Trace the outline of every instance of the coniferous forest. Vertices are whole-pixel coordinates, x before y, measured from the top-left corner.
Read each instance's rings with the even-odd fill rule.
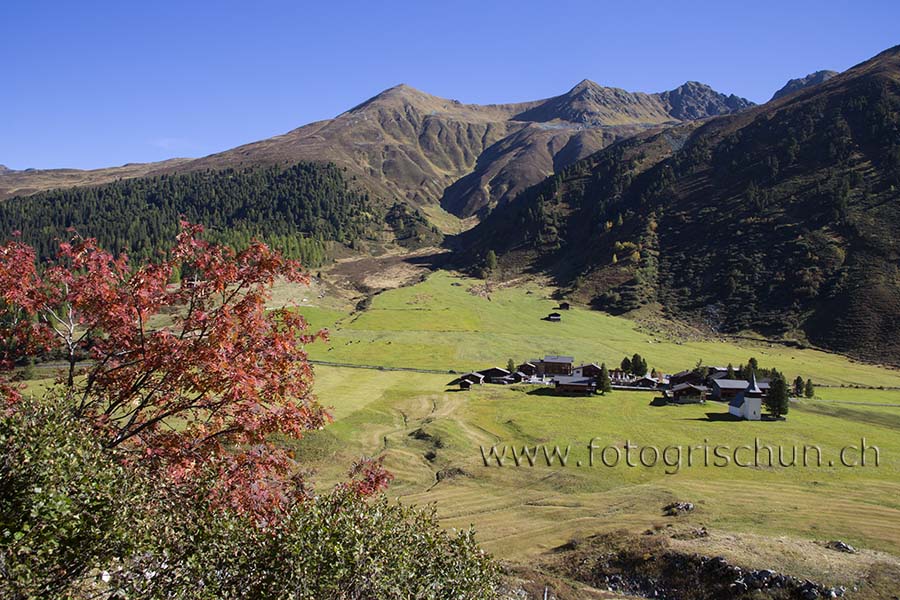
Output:
[[[304,162],[293,165],[197,172],[124,180],[105,185],[55,190],[0,203],[0,237],[5,238],[18,230],[22,240],[35,248],[43,259],[55,254],[59,240],[78,235],[97,238],[102,247],[125,252],[137,259],[151,258],[177,235],[180,218],[205,225],[209,239],[241,249],[255,238],[270,244],[288,257],[300,260],[310,268],[328,261],[336,246],[356,247],[364,241],[394,241],[407,247],[439,242],[440,236],[417,211],[407,207],[388,206],[353,188],[339,166]]]

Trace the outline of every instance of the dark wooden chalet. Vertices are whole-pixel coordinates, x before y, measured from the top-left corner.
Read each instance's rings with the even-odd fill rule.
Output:
[[[540,361],[534,360],[527,362],[523,363],[517,366],[517,371],[526,375],[530,377],[537,375],[538,369],[536,363]]]
[[[677,403],[687,404],[688,403],[700,403],[706,400],[709,390],[706,386],[687,383],[681,383],[672,387],[671,392],[671,398]]]
[[[674,387],[683,384],[702,385],[705,383],[705,379],[701,373],[695,369],[693,370],[688,370],[682,371],[671,376],[669,379],[670,386],[674,389]]]
[[[471,384],[475,384],[480,385],[485,382],[485,376],[478,372],[473,372],[462,375],[459,379],[459,381],[467,381]]]
[[[553,378],[552,380],[556,393],[564,395],[590,395],[596,391],[596,379],[588,377],[569,375],[561,375]]]
[[[510,375],[510,371],[506,369],[497,367],[492,367],[487,369],[476,371],[483,376],[488,383],[495,383],[499,380]]]
[[[537,365],[539,375],[572,375],[573,369],[574,358],[570,356],[552,355],[546,355]]]
[[[641,388],[650,389],[654,389],[659,387],[659,380],[648,376],[644,376],[634,380],[631,384],[632,386]]]
[[[560,322],[561,320],[561,314],[557,312],[552,312],[546,317],[544,318],[548,321],[555,322]]]
[[[730,401],[740,395],[747,389],[750,384],[747,380],[739,379],[727,379],[721,378],[719,379],[714,379],[710,381],[710,398],[714,400],[723,401]],[[757,384],[764,397],[768,394],[769,382],[761,382]]]
[[[588,364],[583,364],[573,370],[573,374],[578,375],[585,377],[598,378],[601,371],[601,367],[594,363]]]

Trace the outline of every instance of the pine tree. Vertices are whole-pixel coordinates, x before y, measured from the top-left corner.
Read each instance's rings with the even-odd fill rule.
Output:
[[[604,361],[601,365],[600,373],[598,379],[598,388],[601,394],[605,395],[606,393],[610,393],[612,390],[612,385],[608,370]]]
[[[515,361],[511,358],[509,358],[508,361],[507,366],[507,370],[511,372],[515,372],[516,370],[516,366]]]
[[[632,372],[632,361],[628,357],[624,357],[622,361],[620,367],[624,373],[629,374]]]
[[[776,374],[770,384],[769,392],[764,401],[766,409],[777,419],[788,413],[789,395],[787,382],[781,374]]]
[[[736,375],[735,370],[732,364],[730,362],[727,367],[727,368],[726,378],[731,380],[736,379]]]
[[[809,398],[813,398],[815,394],[815,389],[813,383],[811,379],[807,379],[804,389],[804,393],[805,397]]]
[[[485,267],[488,272],[493,272],[497,269],[498,263],[497,255],[493,250],[489,250],[486,256],[485,263]]]
[[[642,355],[635,353],[631,360],[631,372],[638,377],[642,377],[646,375],[648,368],[647,361],[640,356]]]
[[[793,395],[796,397],[801,397],[804,392],[805,386],[803,378],[799,376],[794,380],[793,387]]]

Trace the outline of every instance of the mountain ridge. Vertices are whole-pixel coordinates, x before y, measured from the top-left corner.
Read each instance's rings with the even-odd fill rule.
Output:
[[[820,70],[799,78],[791,79],[780,89],[773,94],[771,100],[776,100],[811,86],[821,84],[839,74],[839,72],[830,70]]]
[[[705,85],[687,83],[672,91],[657,94],[633,93],[584,80],[564,94],[545,99],[504,104],[476,105],[434,96],[405,84],[394,85],[331,119],[310,123],[276,136],[199,158],[86,172],[54,171],[17,172],[16,178],[0,172],[0,199],[57,187],[98,184],[122,178],[189,172],[199,170],[264,166],[308,160],[331,162],[347,170],[356,184],[388,203],[400,201],[417,208],[439,206],[460,217],[483,215],[558,169],[638,131],[679,122],[667,110],[686,118],[700,118],[750,106],[748,100],[732,101]],[[686,112],[668,99],[682,96],[694,108]]]
[[[666,314],[697,321],[721,332],[753,331],[808,340],[817,345],[869,360],[900,364],[900,137],[900,47],[892,48],[822,83],[748,110],[635,135],[573,164],[525,192],[514,203],[498,209],[457,241],[475,265],[492,249],[506,272],[535,271],[551,274],[567,296],[613,312],[625,312],[645,306],[660,306]]]

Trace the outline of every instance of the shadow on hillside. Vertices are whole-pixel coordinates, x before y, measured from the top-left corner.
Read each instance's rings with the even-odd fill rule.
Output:
[[[669,404],[666,398],[659,396],[661,397],[654,397],[648,405],[658,407],[661,406],[666,406]]]

